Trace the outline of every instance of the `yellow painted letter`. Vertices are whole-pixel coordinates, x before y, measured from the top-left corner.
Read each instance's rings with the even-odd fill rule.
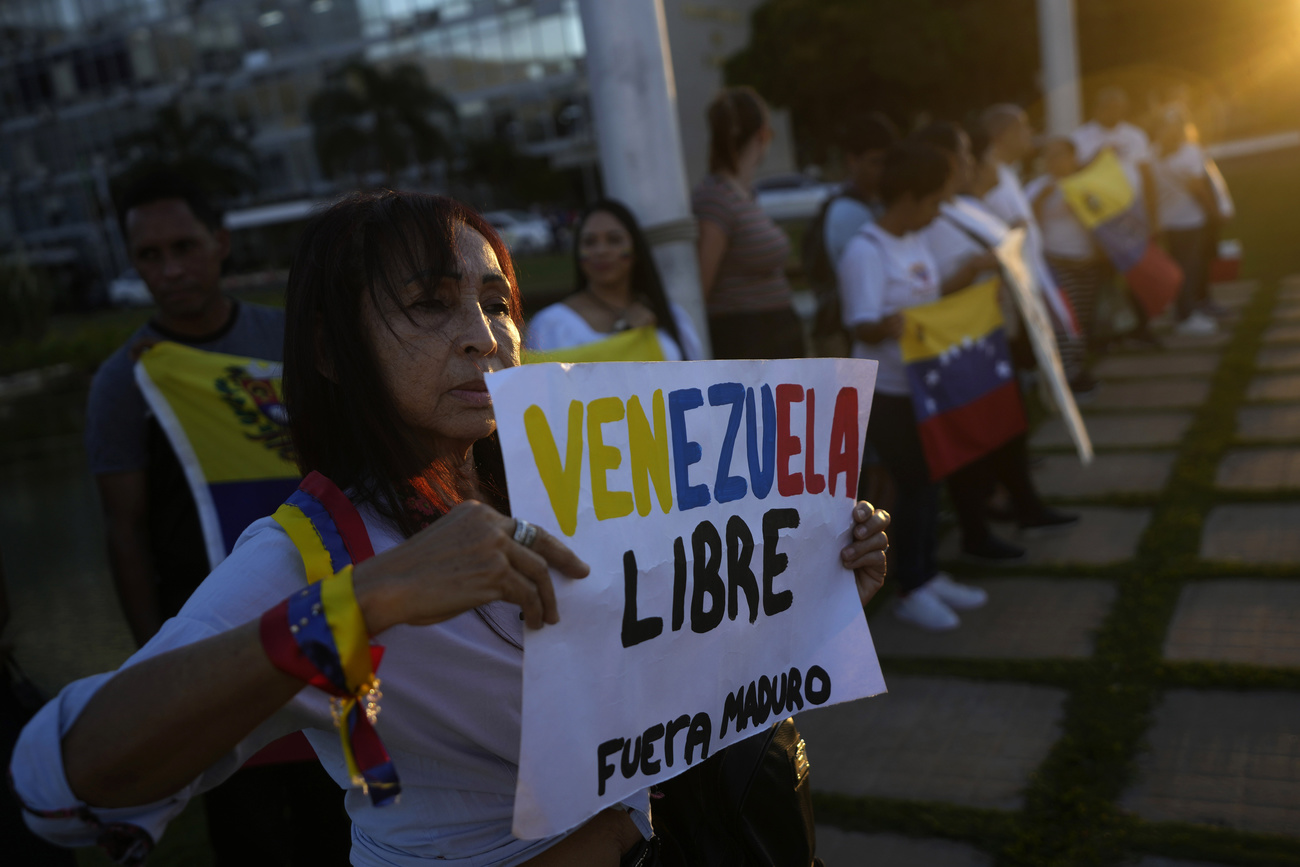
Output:
[[[638,396],[633,396],[628,400],[627,410],[632,478],[638,514],[645,517],[652,509],[648,486],[653,482],[662,512],[668,513],[672,506],[669,453],[669,434],[665,419],[665,404],[662,390],[655,390],[652,405],[654,425],[652,430]]]
[[[616,447],[604,445],[601,424],[619,421],[624,418],[624,405],[617,396],[592,400],[587,407],[587,432],[589,443],[589,457],[594,511],[598,520],[622,517],[631,513],[634,507],[631,492],[608,490],[607,471],[620,467],[622,460],[621,454]]]
[[[565,463],[561,465],[557,444],[546,416],[539,406],[533,404],[524,413],[525,429],[540,477],[546,489],[556,518],[563,533],[568,536],[575,535],[579,494],[582,447],[582,424],[583,404],[574,399],[569,405],[566,457]]]

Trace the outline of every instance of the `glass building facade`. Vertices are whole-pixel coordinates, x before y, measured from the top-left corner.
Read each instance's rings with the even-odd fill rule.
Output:
[[[161,108],[175,104],[186,119],[217,114],[254,150],[258,190],[239,205],[329,196],[338,188],[323,177],[316,159],[307,106],[330,72],[352,58],[381,66],[410,62],[422,67],[429,82],[456,102],[463,136],[508,138],[526,153],[548,157],[558,168],[593,162],[582,66],[584,46],[577,0],[7,0],[0,4],[0,254],[20,246],[37,261],[83,256],[105,276],[125,268],[120,243],[114,243],[107,179],[136,157],[128,143],[153,127]]]

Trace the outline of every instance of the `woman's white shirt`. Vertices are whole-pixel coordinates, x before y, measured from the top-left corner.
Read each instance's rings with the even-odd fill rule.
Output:
[[[347,788],[346,805],[353,822],[352,864],[364,867],[413,867],[427,863],[503,867],[527,861],[559,840],[523,841],[510,836],[519,754],[522,698],[522,653],[472,611],[434,626],[396,626],[378,638],[387,649],[379,672],[386,694],[377,728],[401,778],[403,791],[398,804],[374,808],[360,789]],[[306,584],[300,555],[280,526],[268,517],[248,527],[232,552],[153,639],[125,663],[125,667],[249,622]],[[296,697],[200,777],[176,795],[147,806],[93,811],[102,822],[126,822],[147,830],[155,840],[192,797],[220,783],[265,744],[294,731],[303,730],[327,771],[343,787],[348,778],[325,692],[306,686]],[[82,806],[66,783],[60,742],[97,690],[113,675],[107,672],[72,683],[47,704],[24,729],[14,753],[12,772],[16,789],[28,808],[49,812]],[[28,823],[39,833],[65,845],[93,845],[98,832],[78,818],[40,819],[27,814]],[[495,602],[478,610],[521,645],[524,630],[516,606]],[[395,529],[370,509],[359,508],[377,553],[402,541]],[[642,791],[624,802],[642,833],[649,837],[648,792]]]
[[[1044,175],[1029,183],[1026,192],[1031,200],[1037,199],[1040,193],[1051,184],[1052,190],[1047,193],[1040,206],[1039,224],[1041,228],[1044,252],[1052,257],[1077,261],[1091,261],[1096,257],[1091,236],[1070,207],[1054,178],[1049,175]]]
[[[905,309],[936,301],[940,296],[940,281],[936,264],[920,235],[913,233],[900,237],[891,234],[873,223],[866,226],[849,242],[837,266],[843,324],[850,330],[862,323],[879,321]],[[878,360],[879,365],[875,390],[881,394],[908,395],[910,391],[898,341],[891,338],[871,345],[854,339],[852,347],[853,357]]]
[[[941,285],[956,273],[972,258],[988,252],[1004,240],[1008,231],[1008,226],[990,211],[977,199],[967,196],[959,196],[942,204],[940,215],[918,234],[933,258],[938,270],[938,278]]]
[[[1152,165],[1158,200],[1158,211],[1162,229],[1189,230],[1203,227],[1206,223],[1206,214],[1188,187],[1189,182],[1206,177],[1206,159],[1201,147],[1191,142],[1185,142],[1178,150],[1170,154],[1160,156]]]
[[[525,338],[526,347],[536,351],[548,351],[587,344],[613,336],[595,330],[578,312],[563,302],[552,304],[540,311],[529,321]],[[682,307],[669,301],[669,307],[681,339],[680,347],[663,328],[656,329],[658,338],[665,360],[674,361],[689,359],[701,359],[703,355],[698,336],[689,317]]]

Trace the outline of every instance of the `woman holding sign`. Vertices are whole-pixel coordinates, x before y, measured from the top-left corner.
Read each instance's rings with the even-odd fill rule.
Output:
[[[658,357],[644,357],[647,353],[631,354],[612,343],[607,360],[686,360],[702,358],[699,340],[686,312],[668,299],[646,238],[632,212],[620,202],[605,199],[591,206],[578,221],[574,251],[577,290],[567,298],[538,312],[528,325],[526,348],[544,352],[602,341],[640,328],[655,328]]]
[[[511,260],[499,237],[479,215],[449,199],[405,193],[357,194],[332,207],[307,230],[293,263],[288,285],[285,384],[291,431],[305,479],[301,489],[271,518],[255,522],[179,613],[120,670],[75,682],[49,703],[23,732],[10,772],[32,828],[63,845],[104,844],[128,863],[139,863],[190,797],[220,782],[270,739],[303,729],[327,770],[347,790],[355,864],[614,865],[644,846],[650,831],[644,790],[561,837],[525,841],[510,836],[519,749],[523,623],[534,629],[559,621],[549,569],[569,579],[584,577],[587,566],[564,545],[525,520],[510,518],[486,375],[519,363],[519,295]],[[860,503],[853,509],[853,542],[841,552],[866,600],[882,583],[885,516]],[[373,676],[382,656],[383,684]]]

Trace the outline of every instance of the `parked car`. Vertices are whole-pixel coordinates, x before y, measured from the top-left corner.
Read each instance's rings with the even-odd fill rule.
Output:
[[[756,200],[767,215],[778,221],[789,220],[810,219],[816,215],[823,202],[838,189],[838,184],[826,183],[804,173],[785,173],[756,180],[754,184]]]
[[[484,218],[496,229],[512,253],[517,255],[543,252],[551,248],[552,240],[552,232],[548,221],[543,217],[521,210],[503,210],[484,213]]]
[[[144,307],[154,304],[154,300],[145,283],[134,268],[130,268],[108,283],[108,299],[111,306],[116,307]]]

